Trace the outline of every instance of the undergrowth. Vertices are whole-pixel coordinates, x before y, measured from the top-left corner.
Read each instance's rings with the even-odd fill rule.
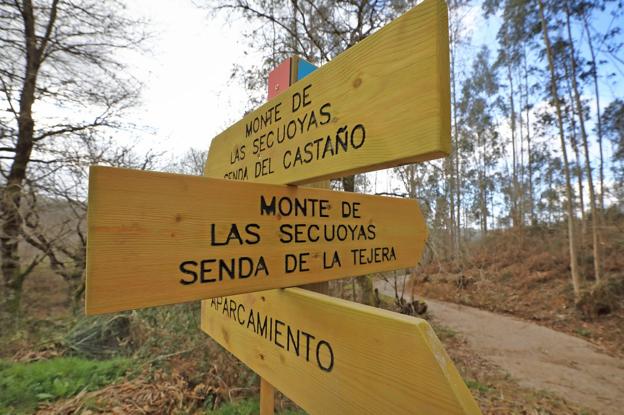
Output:
[[[16,413],[32,413],[40,403],[70,397],[84,390],[91,391],[113,382],[125,374],[131,365],[131,360],[119,358],[101,361],[89,360],[73,357],[62,357],[48,360],[24,363],[16,362],[0,361],[0,413]]]
[[[206,412],[206,415],[255,415],[259,413],[259,402],[256,400],[243,400],[226,404],[214,411],[210,411]],[[279,415],[302,415],[306,412],[286,409],[282,411],[275,411]]]

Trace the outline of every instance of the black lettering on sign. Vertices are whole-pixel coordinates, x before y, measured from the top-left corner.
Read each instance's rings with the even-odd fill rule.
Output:
[[[294,113],[301,108],[305,107],[310,104],[311,104],[311,100],[309,96],[309,90],[312,85],[310,84],[306,86],[301,92],[295,92],[292,96],[292,112]]]
[[[311,270],[307,266],[310,253],[304,252],[297,255],[293,254],[286,254],[284,258],[285,273],[302,272],[306,272]]]
[[[246,148],[245,145],[241,145],[241,147],[236,147],[233,152],[231,152],[230,161],[231,165],[237,162],[242,161],[245,159],[245,152]]]
[[[301,223],[297,224],[283,224],[279,226],[279,239],[281,243],[296,243],[317,242],[320,240],[327,242],[332,242],[336,241],[340,242],[349,241],[374,240],[376,236],[376,228],[374,224],[365,225],[357,224],[308,224]]]
[[[256,321],[257,326],[256,333],[266,338],[267,334],[267,316],[264,317],[263,321],[260,317],[259,311],[257,314],[257,323]]]
[[[210,274],[213,270],[208,265],[212,263],[216,262],[216,259],[205,259],[200,262],[200,282],[203,283],[215,282],[217,280],[213,278],[208,278],[207,279],[206,274]]]
[[[289,351],[291,350],[291,343],[296,355],[299,356],[300,333],[299,329],[296,330],[296,340],[295,342],[295,337],[291,328],[289,324],[287,327],[287,343],[286,350]]]
[[[238,321],[238,322],[242,327],[245,323],[245,319],[243,318],[241,318],[241,312],[244,313],[245,313],[245,308],[243,304],[239,304],[237,308],[236,314]]]
[[[196,282],[198,277],[197,274],[191,267],[197,267],[197,262],[193,261],[185,261],[180,264],[179,269],[181,273],[187,274],[192,276],[193,277],[189,280],[185,280],[184,278],[180,279],[180,283],[183,285],[187,285],[192,284]]]
[[[321,125],[324,125],[331,121],[331,114],[329,111],[331,107],[331,105],[328,101],[328,103],[323,104],[320,109],[319,112],[322,118],[320,122]]]
[[[335,363],[335,355],[330,342],[298,328],[294,328],[287,322],[269,315],[264,315],[250,307],[246,318],[246,306],[227,297],[211,298],[211,306],[216,312],[220,311],[225,318],[230,319],[268,341],[276,347],[291,353],[296,357],[304,359],[317,367],[324,372],[331,372]]]
[[[352,217],[355,218],[360,218],[359,213],[360,202],[355,202],[351,203],[347,201],[343,201],[342,204],[342,218]]]
[[[255,163],[255,167],[254,171],[255,177],[256,178],[272,174],[274,173],[274,171],[271,166],[271,158],[265,158]]]
[[[332,370],[334,363],[334,358],[333,351],[329,343],[324,340],[320,340],[317,344],[316,351],[316,357],[317,363],[320,369],[329,372]],[[329,355],[329,361],[324,364],[321,362],[321,358],[320,356],[322,347],[320,346],[324,346],[323,350],[326,350]]]
[[[245,129],[245,137],[249,138],[248,137],[269,126],[273,123],[281,120],[280,109],[281,103],[279,103],[267,109],[264,113],[257,116],[247,123]]]
[[[286,196],[278,198],[271,196],[270,201],[266,202],[268,198],[261,194],[260,199],[260,215],[279,215],[284,217],[291,216],[314,217],[329,217],[329,212],[330,207],[329,200],[325,199],[307,198],[293,198]]]
[[[247,166],[243,166],[245,167],[237,168],[236,170],[230,171],[225,173],[224,178],[224,179],[235,180],[244,181],[249,179]]]
[[[310,351],[310,342],[311,338],[313,341],[315,338],[316,337],[304,331],[302,331],[302,333],[306,338],[306,361],[309,361]]]
[[[229,313],[228,313],[231,319],[232,318],[235,322],[236,320],[236,314],[237,304],[234,300],[230,300]]]
[[[248,316],[246,328],[249,329],[250,324],[253,328],[253,330],[256,334],[258,333],[254,317],[254,310],[252,309],[250,309],[249,316]]]
[[[365,144],[366,136],[365,128],[362,124],[358,124],[350,130],[347,125],[340,127],[336,132],[335,137],[330,134],[324,137],[312,140],[298,146],[292,150],[285,150],[282,157],[282,165],[285,170],[295,167],[302,166],[316,161],[346,153],[352,150],[358,150]]]
[[[332,256],[331,254],[331,259],[328,258],[327,252],[323,252],[323,269],[330,269],[336,267],[341,267],[341,264],[340,257],[337,251],[334,251]]]
[[[247,224],[244,228],[244,238],[240,233],[238,225],[234,224],[229,225],[229,229],[227,237],[222,241],[217,240],[217,224],[212,223],[210,227],[211,229],[211,246],[223,246],[227,245],[232,241],[236,241],[240,245],[248,244],[251,245],[257,244],[260,240],[260,236],[258,232],[261,227],[257,224]]]
[[[350,249],[353,256],[353,265],[365,265],[372,264],[395,261],[396,259],[396,253],[394,247],[378,247],[370,248]]]
[[[284,325],[284,324],[281,320],[275,319],[275,326],[274,343],[279,347],[283,349],[284,345],[279,342],[278,337],[282,336],[282,331],[280,330],[279,325]]]
[[[245,256],[226,259],[203,259],[199,261],[183,261],[178,268],[183,273],[192,277],[184,277],[179,280],[182,285],[190,285],[199,281],[201,283],[211,283],[224,280],[227,277],[231,280],[262,276],[268,277],[270,274],[267,264],[263,256],[258,257],[257,259]]]

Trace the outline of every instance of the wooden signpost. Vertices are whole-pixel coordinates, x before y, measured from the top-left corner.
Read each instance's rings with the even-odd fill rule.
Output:
[[[86,310],[90,314],[202,299],[201,329],[261,376],[261,415],[273,414],[273,385],[311,414],[480,414],[479,409],[427,321],[338,299],[297,288],[266,290],[413,266],[419,261],[426,238],[426,229],[417,202],[290,186],[444,156],[450,152],[450,116],[447,8],[443,0],[425,0],[415,8],[288,88],[300,72],[295,58],[273,75],[274,98],[212,140],[204,178],[93,167],[90,178]],[[257,183],[237,183],[223,178]]]
[[[428,323],[424,320],[362,305],[297,288],[289,288],[202,301],[201,328],[225,348],[309,413],[317,414],[478,414],[479,410],[466,386]]]
[[[450,152],[450,97],[447,8],[443,0],[426,0],[419,5],[293,85],[288,90],[249,114],[212,140],[205,169],[206,176],[280,184],[300,184],[445,156]]]
[[[417,265],[427,236],[425,223],[416,201],[297,187],[246,183],[192,176],[92,166],[90,174],[89,202],[88,277],[86,291],[86,313],[91,314],[125,310],[298,285],[346,277],[361,273],[378,272]]]

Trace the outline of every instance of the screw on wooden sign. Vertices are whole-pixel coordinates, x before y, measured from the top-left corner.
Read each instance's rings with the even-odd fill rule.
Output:
[[[443,0],[426,0],[413,9],[294,84],[287,90],[249,114],[212,140],[205,170],[207,176],[241,180],[250,180],[267,183],[300,184],[445,156],[450,152],[450,98],[447,9]]]
[[[183,302],[226,295],[292,286],[341,278],[359,273],[379,272],[417,265],[427,234],[425,223],[416,201],[297,187],[247,183],[200,177],[93,166],[90,171],[86,303],[86,312],[92,314]]]
[[[479,409],[466,386],[430,326],[426,321],[296,288],[291,288],[212,299],[202,301],[201,329],[310,414],[480,414]]]

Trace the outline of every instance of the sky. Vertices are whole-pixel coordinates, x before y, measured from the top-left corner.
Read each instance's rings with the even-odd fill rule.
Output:
[[[241,84],[229,78],[234,64],[250,66],[260,59],[248,46],[242,35],[247,26],[245,20],[230,17],[226,20],[225,14],[210,14],[208,10],[200,9],[190,0],[133,0],[128,2],[129,14],[149,20],[148,30],[153,34],[147,45],[148,53],[128,55],[126,59],[130,72],[144,83],[142,104],[132,116],[151,133],[148,144],[160,150],[178,153],[190,147],[207,148],[211,138],[242,117],[246,106],[247,98]],[[483,25],[479,7],[474,7],[466,18],[467,31],[471,33],[474,44],[495,43],[495,25]],[[472,28],[482,28],[476,31]]]
[[[128,4],[131,15],[149,19],[149,31],[153,34],[148,43],[148,53],[128,56],[129,70],[144,83],[141,106],[132,114],[140,125],[152,132],[141,146],[148,146],[177,156],[189,148],[208,149],[211,138],[242,117],[246,98],[243,90],[235,81],[229,80],[234,63],[252,63],[252,57],[246,53],[241,33],[244,28],[243,21],[226,22],[223,17],[210,17],[207,11],[198,8],[189,0],[133,0]]]
[[[128,55],[127,60],[130,72],[144,83],[141,106],[131,114],[134,121],[143,127],[144,134],[137,146],[140,152],[152,150],[163,153],[165,159],[174,159],[191,148],[208,149],[211,139],[230,125],[242,118],[247,101],[244,89],[237,81],[230,78],[233,65],[238,64],[248,68],[261,58],[251,50],[242,35],[247,28],[247,22],[239,18],[226,18],[224,14],[211,15],[208,10],[198,8],[191,0],[133,0],[128,2],[129,11],[133,16],[147,18],[152,36],[148,43],[148,53]],[[470,34],[472,44],[464,49],[464,64],[468,73],[470,56],[478,51],[482,44],[488,44],[492,50],[492,58],[497,54],[496,33],[501,20],[495,17],[486,21],[483,17],[479,5],[475,5],[465,18],[466,32]],[[382,172],[369,175],[370,183],[378,183],[373,192],[391,192],[397,186],[386,179],[387,173]],[[604,107],[612,96],[622,95],[622,84],[615,86],[608,80],[603,80]],[[611,23],[606,19],[595,23],[599,25]]]

